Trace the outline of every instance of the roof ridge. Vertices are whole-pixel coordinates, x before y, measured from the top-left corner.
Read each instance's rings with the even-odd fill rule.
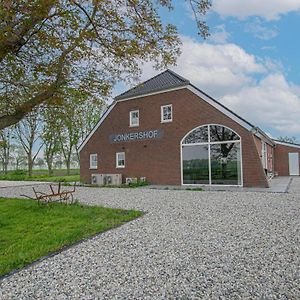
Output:
[[[118,98],[127,93],[139,87],[143,84],[144,84],[164,73],[168,71],[168,69],[166,69],[166,70],[156,75],[155,76],[148,79],[142,82],[131,88],[116,96],[115,98]]]
[[[189,82],[191,81],[187,79],[178,74],[172,70],[170,69],[165,70],[171,73],[171,74],[175,76],[179,79],[185,82],[191,83]]]
[[[138,94],[142,95],[145,91],[141,93],[142,92],[138,90],[145,88],[146,90],[148,89],[147,85],[148,83],[150,87],[152,81],[155,82],[155,81],[159,82],[159,78],[167,78],[171,79],[169,86],[170,87],[177,87],[186,84],[186,85],[190,83],[190,81],[184,78],[170,69],[167,69],[162,72],[142,82],[128,90],[114,97],[115,101],[120,100],[125,97],[126,99],[126,95],[132,95],[136,93],[138,96]],[[156,91],[161,89],[165,89],[168,84],[162,88],[159,86],[156,87],[152,87],[153,91]],[[149,90],[146,92],[149,93]]]
[[[282,143],[298,146],[300,146],[300,144],[291,142],[283,141],[281,141],[277,139],[271,139],[276,143],[277,142]]]

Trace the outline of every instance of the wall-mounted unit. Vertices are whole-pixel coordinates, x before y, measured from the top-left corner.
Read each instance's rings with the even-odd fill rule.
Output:
[[[126,178],[126,184],[128,184],[137,183],[138,179],[135,177],[131,177],[129,178],[130,177]]]
[[[91,176],[91,180],[92,184],[99,185],[115,185],[117,186],[122,184],[122,174],[92,174]]]

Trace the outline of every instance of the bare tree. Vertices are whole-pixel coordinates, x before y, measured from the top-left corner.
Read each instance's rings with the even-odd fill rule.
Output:
[[[59,128],[58,132],[60,144],[60,151],[62,152],[67,169],[67,174],[70,175],[70,168],[73,154],[77,155],[77,161],[79,161],[79,154],[78,152],[79,146],[86,136],[94,126],[99,119],[104,106],[104,101],[90,97],[87,93],[73,89],[65,89],[64,94],[65,104],[64,108],[57,111],[56,115],[59,122]]]
[[[35,160],[37,157],[40,151],[43,146],[43,142],[41,140],[40,135],[41,137],[42,123],[40,117],[39,111],[36,111],[29,114],[29,115],[16,125],[15,132],[17,140],[24,150],[27,156],[28,174],[31,178],[34,164]]]
[[[18,170],[21,168],[26,168],[27,164],[27,157],[26,153],[21,145],[17,144],[14,144],[11,151],[12,155],[12,161],[16,170]]]
[[[53,175],[53,165],[55,156],[60,150],[59,130],[60,131],[58,116],[57,118],[58,110],[54,107],[53,106],[51,109],[46,108],[43,112],[43,123],[44,121],[43,131],[41,137],[43,141],[44,145],[44,158],[48,168],[48,172],[50,176]]]
[[[8,170],[8,166],[10,161],[11,155],[12,146],[13,132],[11,127],[8,127],[0,131],[0,159],[2,167],[2,172],[3,170],[4,174],[7,174]]]

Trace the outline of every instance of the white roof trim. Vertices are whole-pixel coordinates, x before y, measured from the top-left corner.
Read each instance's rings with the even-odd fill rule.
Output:
[[[251,130],[253,127],[248,124],[229,111],[223,107],[203,93],[198,90],[194,87],[190,85],[187,88],[192,92],[207,102],[221,112],[236,122],[240,125],[248,130]]]
[[[275,144],[283,145],[286,146],[294,148],[296,148],[300,149],[300,145],[292,144],[284,142],[274,140]]]
[[[272,139],[263,132],[260,128],[256,127],[254,128],[253,128],[252,132],[256,137],[265,142],[269,145],[272,146],[276,145],[275,144],[274,140]]]
[[[116,102],[120,102],[134,99],[141,98],[153,95],[164,93],[172,91],[174,91],[186,88],[188,85],[189,84],[185,85],[168,89],[156,91],[157,92],[147,93],[143,94],[126,98],[118,100],[116,100]]]
[[[88,135],[85,139],[80,146],[78,151],[81,152],[81,151],[86,144],[89,140],[91,137],[103,122],[108,115],[115,106],[116,104],[117,103],[113,103],[105,112],[101,117],[97,124],[95,125],[93,129]]]

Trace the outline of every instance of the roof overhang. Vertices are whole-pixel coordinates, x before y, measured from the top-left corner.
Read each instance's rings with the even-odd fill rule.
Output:
[[[287,142],[277,141],[279,140],[273,140],[275,144],[277,144],[290,147],[296,148],[300,149],[300,145],[299,144],[295,144]]]
[[[116,98],[115,97],[114,102],[120,102],[130,100],[141,98],[145,97],[159,94],[173,91],[180,90],[186,88],[187,88],[188,85],[186,83],[185,85],[179,86],[173,88],[167,89],[159,90],[149,93],[147,93],[130,97],[120,99]]]
[[[253,127],[251,131],[252,131],[252,133],[260,139],[263,140],[268,143],[272,146],[276,145],[275,144],[274,140],[269,137],[265,132],[258,127]]]
[[[117,103],[112,103],[103,114],[100,118],[99,120],[92,130],[85,139],[79,147],[78,152],[82,152],[81,151],[88,141],[99,127],[112,110],[116,104]]]

